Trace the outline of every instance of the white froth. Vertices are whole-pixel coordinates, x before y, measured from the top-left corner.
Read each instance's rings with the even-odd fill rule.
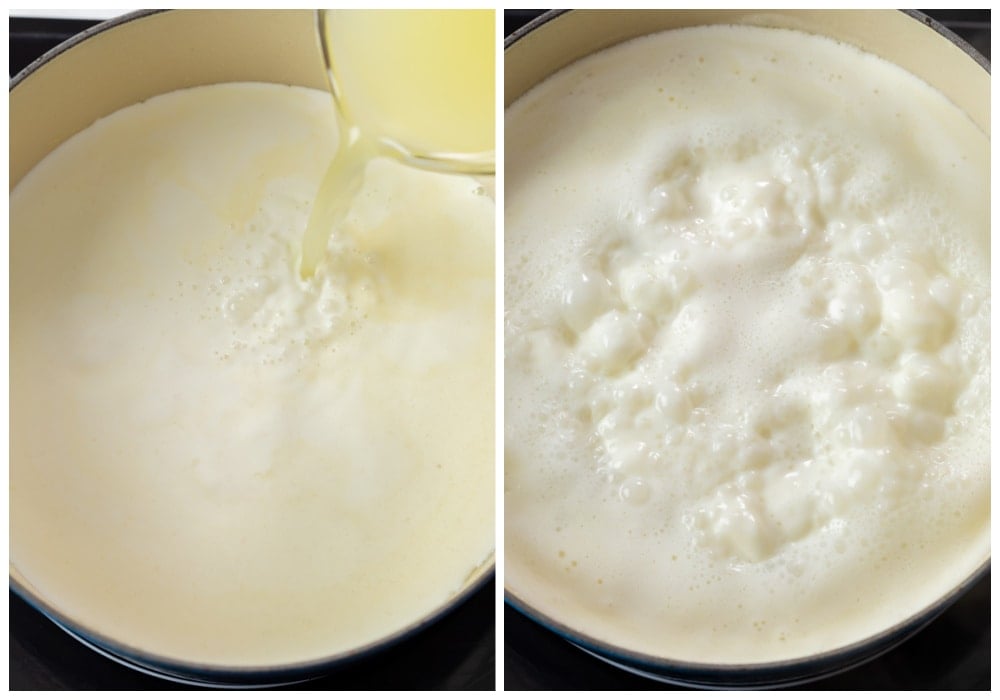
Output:
[[[506,294],[507,586],[530,603],[578,629],[638,651],[712,663],[766,661],[807,654],[856,640],[915,612],[967,575],[988,553],[988,386],[987,141],[971,122],[935,92],[894,66],[828,40],[788,31],[715,27],[679,31],[626,43],[568,67],[521,98],[506,112]]]

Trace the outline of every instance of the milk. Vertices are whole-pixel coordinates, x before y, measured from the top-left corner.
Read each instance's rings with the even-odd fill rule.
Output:
[[[989,556],[989,395],[988,138],[942,96],[893,65],[826,39],[789,31],[719,26],[684,30],[635,40],[579,61],[523,95],[506,113],[505,248],[505,585],[517,598],[579,632],[635,652],[703,663],[757,663],[793,658],[847,645],[903,620],[951,589]]]
[[[296,268],[297,250],[320,179],[336,147],[329,94],[261,83],[194,88],[157,97],[103,119],[65,143],[28,174],[11,195],[11,565],[48,602],[72,620],[143,652],[198,663],[251,666],[293,663],[350,651],[411,625],[450,600],[493,554],[493,202],[471,178],[420,172],[386,160],[374,160],[344,226],[348,235],[332,238],[314,276],[303,282]]]

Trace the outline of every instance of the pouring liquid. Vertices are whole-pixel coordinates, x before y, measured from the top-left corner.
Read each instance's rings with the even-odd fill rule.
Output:
[[[303,237],[299,268],[302,279],[311,278],[322,259],[331,231],[342,232],[344,219],[363,183],[366,166],[375,157],[388,157],[423,169],[478,175],[494,173],[494,12],[486,10],[403,10],[393,11],[319,10],[317,18],[327,76],[336,109],[340,144],[321,184]]]

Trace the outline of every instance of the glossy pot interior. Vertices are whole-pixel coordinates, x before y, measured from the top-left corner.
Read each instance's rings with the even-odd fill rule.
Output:
[[[738,24],[793,29],[835,38],[887,59],[926,81],[956,103],[986,135],[990,133],[990,79],[988,62],[956,36],[920,13],[899,11],[729,10],[631,11],[575,10],[549,12],[508,38],[505,53],[505,107],[510,105],[539,82],[576,60],[626,40],[664,30],[708,24]],[[921,629],[980,580],[990,568],[988,559],[967,575],[964,581],[932,605],[876,636],[851,645],[814,656],[767,664],[729,665],[695,664],[642,655],[616,647],[575,630],[571,620],[554,619],[536,609],[515,591],[506,590],[507,603],[592,654],[619,667],[643,676],[698,687],[779,687],[809,681],[849,669],[891,649]]]
[[[141,13],[103,24],[55,50],[58,54],[45,56],[14,79],[10,94],[10,181],[13,188],[25,173],[58,145],[102,116],[150,97],[183,88],[225,82],[248,81],[270,82],[326,89],[323,65],[316,38],[313,11],[193,11]]]
[[[831,10],[732,10],[630,11],[574,10],[553,16],[547,15],[515,35],[505,51],[505,105],[509,105],[530,88],[561,68],[580,58],[628,39],[663,30],[706,24],[739,24],[794,29],[828,36],[854,45],[900,66],[936,88],[967,113],[981,130],[989,135],[990,77],[985,62],[979,65],[961,45],[965,43],[953,35],[946,39],[933,28],[930,19],[894,10],[878,10],[858,12]]]
[[[97,26],[40,58],[12,80],[9,99],[10,129],[10,189],[14,188],[24,175],[58,145],[99,118],[159,94],[194,86],[243,81],[270,82],[326,90],[327,86],[316,30],[314,11],[234,11],[180,10],[135,13]],[[347,661],[356,660],[412,635],[462,603],[472,593],[493,578],[493,557],[468,576],[463,589],[443,606],[384,639],[343,654],[279,667],[222,667],[199,664],[196,659],[173,659],[160,657],[131,646],[127,639],[111,639],[74,621],[71,615],[50,605],[11,565],[10,588],[78,639],[103,654],[139,670],[175,680],[204,685],[268,686],[320,676]]]

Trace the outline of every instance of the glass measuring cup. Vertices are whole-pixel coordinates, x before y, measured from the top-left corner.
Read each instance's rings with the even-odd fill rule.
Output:
[[[495,171],[495,13],[491,10],[318,10],[315,17],[329,85],[334,100],[340,139],[337,154],[321,186],[303,241],[299,272],[304,278],[311,276],[323,254],[329,232],[342,218],[361,185],[365,165],[374,157],[384,156],[421,169],[472,175],[493,175]]]

